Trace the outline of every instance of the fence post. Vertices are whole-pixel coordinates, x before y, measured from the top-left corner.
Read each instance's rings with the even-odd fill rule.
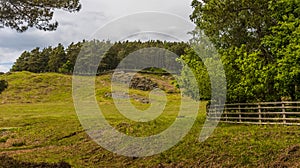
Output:
[[[227,123],[228,119],[228,116],[226,108],[226,104],[224,107],[225,120]]]
[[[209,111],[210,107],[211,106],[207,104],[206,107],[206,116],[208,120],[211,120],[210,112],[212,111]]]
[[[239,117],[239,121],[241,124],[242,120],[241,111],[241,107],[242,106],[238,105],[238,109]]]
[[[261,106],[262,105],[258,104],[258,108],[259,116],[259,122],[261,125],[262,121],[261,108]]]
[[[286,124],[286,112],[284,102],[282,102],[282,107],[283,119],[283,123]]]
[[[217,107],[215,106],[214,110],[215,108],[214,113],[214,122],[216,120],[217,114]]]

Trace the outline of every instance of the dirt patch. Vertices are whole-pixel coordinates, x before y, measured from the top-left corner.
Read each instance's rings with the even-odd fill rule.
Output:
[[[37,163],[25,162],[19,161],[5,155],[4,156],[0,156],[0,167],[7,168],[20,168],[18,167],[27,168],[72,168],[70,167],[72,166],[65,162],[53,163]]]
[[[281,168],[296,168],[300,167],[300,145],[296,145],[292,146],[283,151],[282,150],[282,154],[278,156],[278,158],[268,167]]]

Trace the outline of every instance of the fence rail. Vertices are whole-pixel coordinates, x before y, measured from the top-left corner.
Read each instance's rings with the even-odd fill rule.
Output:
[[[290,125],[300,125],[300,102],[264,102],[262,103],[247,103],[231,104],[227,104],[224,106],[210,106],[210,113],[208,113],[208,120],[216,120],[220,119],[220,122],[229,123],[252,124],[267,124]]]

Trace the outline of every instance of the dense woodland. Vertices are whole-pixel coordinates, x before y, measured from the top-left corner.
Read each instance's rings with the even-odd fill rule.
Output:
[[[112,44],[110,42],[96,41],[86,42],[89,43],[97,43],[103,45],[112,45],[108,52],[101,55],[103,59],[98,69],[98,73],[114,69],[122,59],[129,54],[142,48],[157,47],[166,49],[177,54],[187,65],[191,67],[198,80],[198,84],[202,99],[210,99],[210,82],[209,77],[203,62],[197,55],[190,46],[190,44],[206,45],[200,42],[203,36],[206,36],[212,43],[221,57],[225,69],[227,82],[227,103],[240,102],[249,102],[272,101],[291,100],[296,101],[300,99],[300,0],[205,0],[201,1],[195,0],[191,3],[194,11],[190,17],[193,22],[197,25],[197,29],[193,32],[194,38],[188,43],[164,42],[159,41],[139,42],[119,42]],[[66,48],[60,44],[56,47],[50,47],[43,49],[37,48],[31,51],[26,51],[22,54],[13,67],[11,71],[27,71],[39,73],[46,72],[72,73],[77,56],[84,42],[73,43]],[[94,66],[93,56],[86,53],[86,66]],[[197,84],[194,83],[189,85],[194,88]]]
[[[73,73],[74,67],[77,60],[78,55],[82,56],[78,62],[83,61],[85,66],[81,69],[86,69],[86,67],[98,66],[97,62],[95,62],[93,57],[103,57],[99,65],[97,73],[100,73],[108,71],[113,70],[117,67],[121,60],[130,54],[141,49],[146,48],[162,48],[172,52],[178,56],[180,56],[184,54],[188,44],[181,42],[170,42],[154,41],[142,42],[138,41],[134,42],[129,42],[129,41],[113,43],[105,41],[100,41],[95,40],[91,41],[85,41],[71,44],[66,48],[61,44],[55,47],[50,47],[42,49],[36,48],[31,51],[27,51],[23,52],[11,69],[11,71],[28,71],[36,73],[51,72],[64,73],[69,74]],[[102,48],[106,47],[107,51]],[[93,48],[94,45],[98,49]],[[149,54],[147,53],[140,53],[143,54]]]

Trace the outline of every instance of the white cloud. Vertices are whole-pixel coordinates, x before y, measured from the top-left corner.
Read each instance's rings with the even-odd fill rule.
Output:
[[[15,61],[21,53],[22,51],[15,50],[7,48],[0,48],[0,72],[5,72],[9,71],[11,67],[13,62],[15,62]]]
[[[15,50],[8,48],[0,48],[0,65],[1,63],[5,63],[14,62],[16,60],[17,56],[19,56],[20,55],[22,51]]]
[[[10,70],[11,66],[12,65],[0,65],[0,72],[8,72]]]

